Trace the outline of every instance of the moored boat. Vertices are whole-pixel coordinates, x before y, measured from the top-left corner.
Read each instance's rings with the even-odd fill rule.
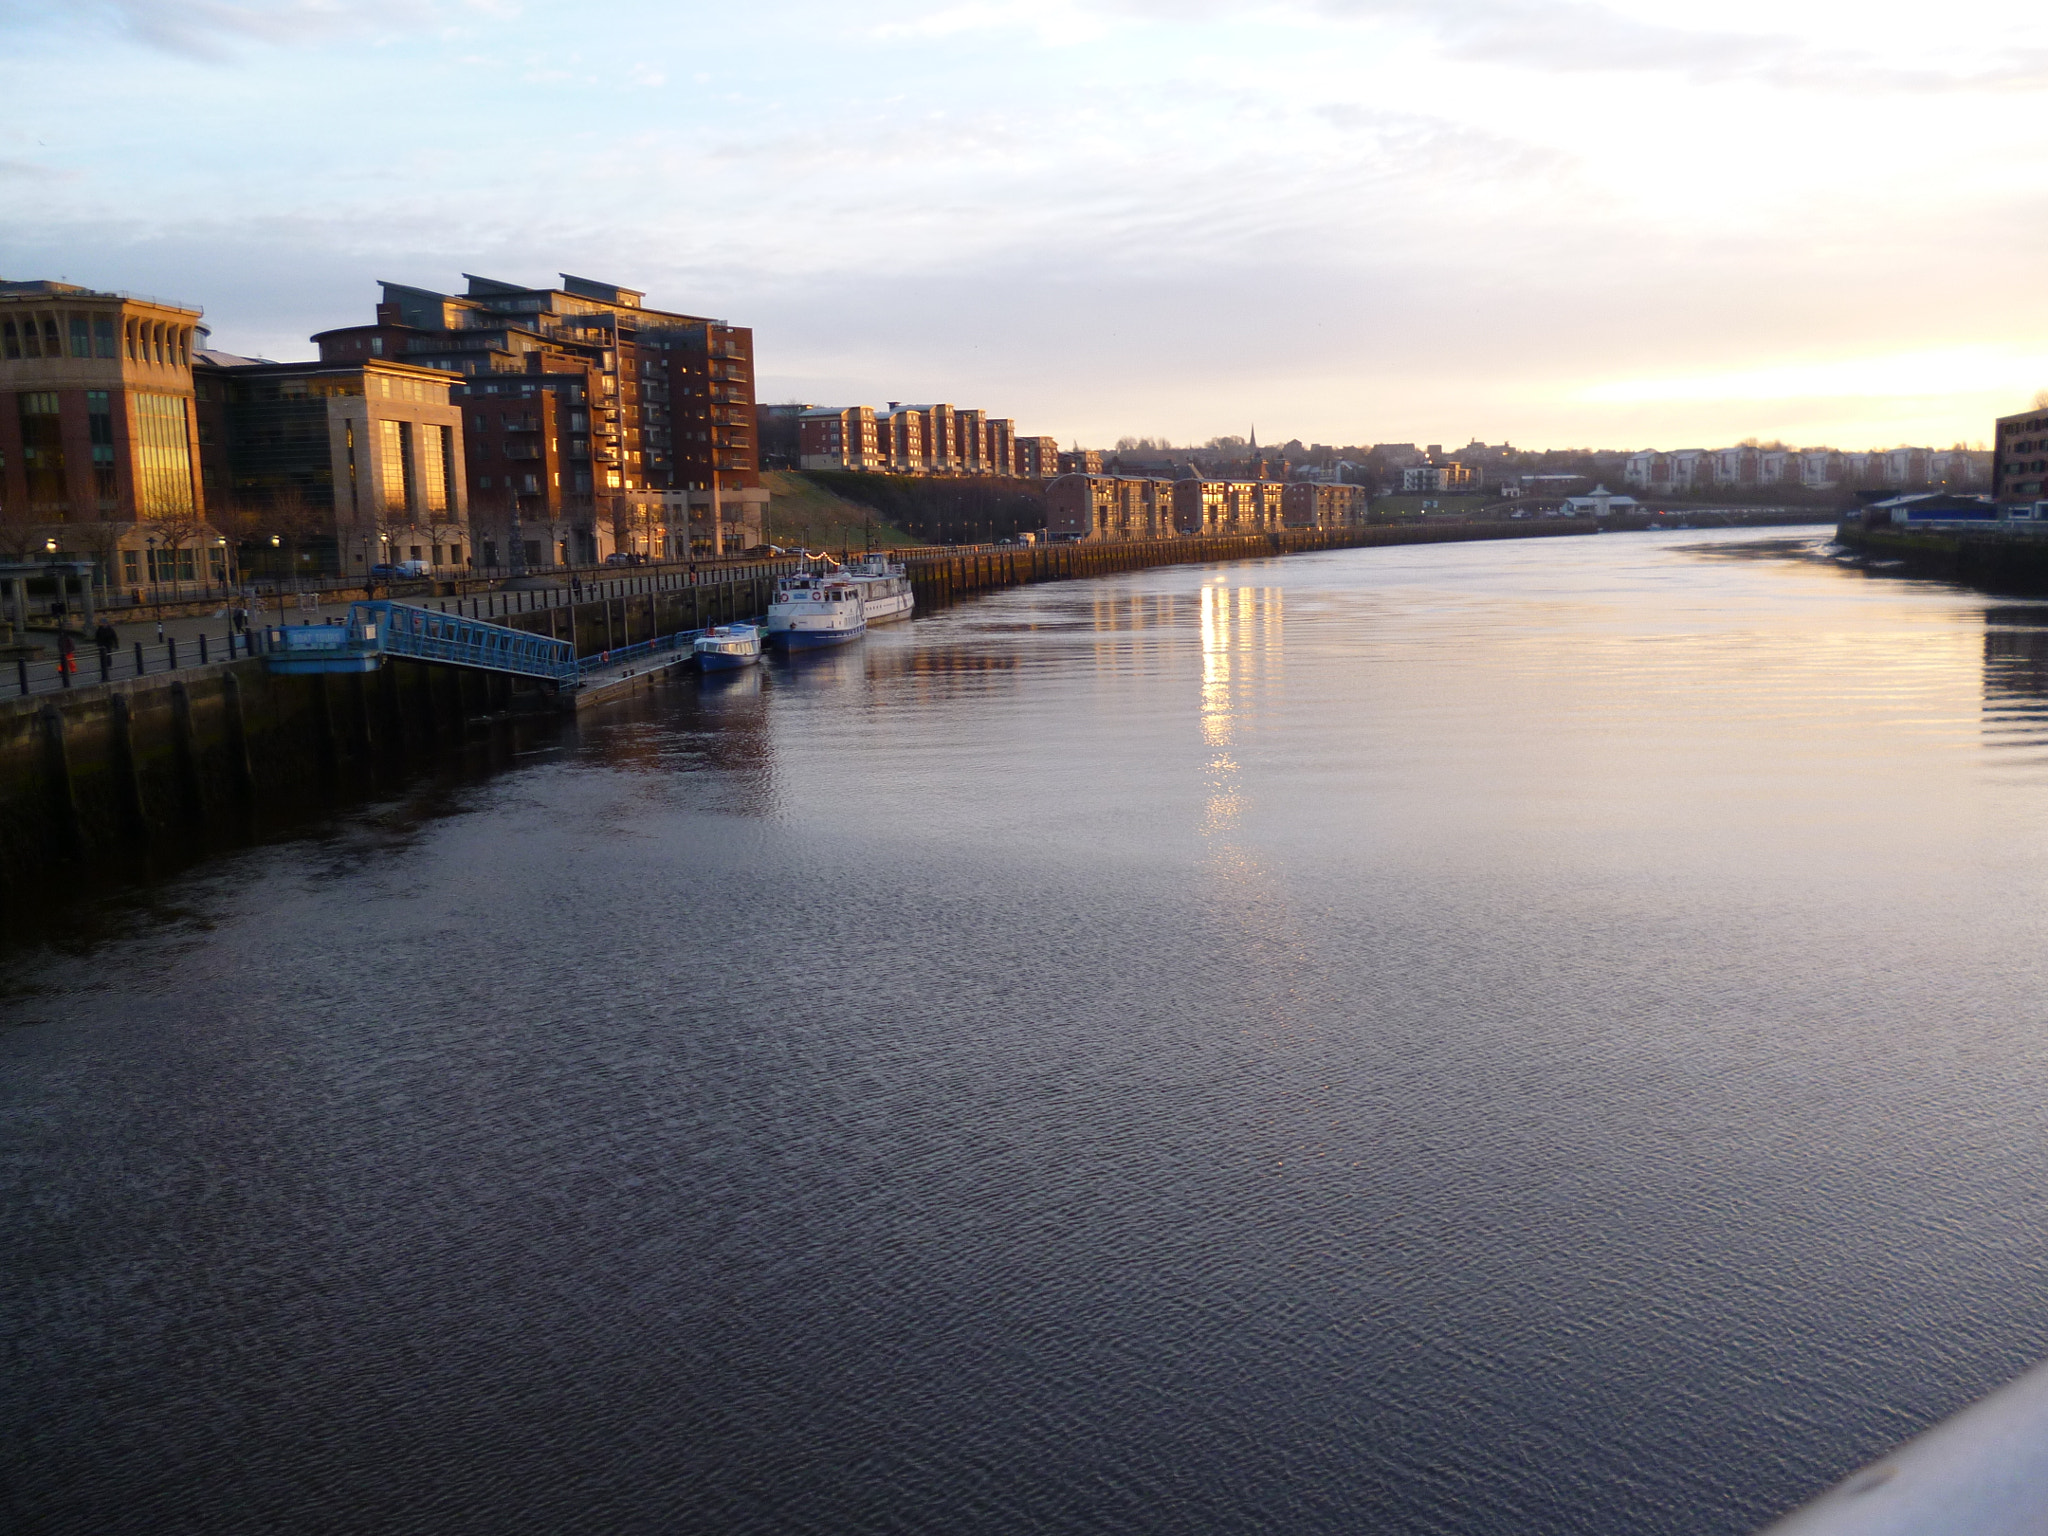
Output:
[[[705,672],[725,671],[752,665],[759,661],[763,653],[763,630],[757,626],[749,624],[716,625],[695,639],[694,648],[699,670]]]
[[[845,567],[838,575],[861,590],[866,623],[870,626],[912,616],[914,608],[914,596],[905,568],[878,554],[872,554]]]
[[[864,599],[859,587],[837,575],[804,574],[780,578],[767,617],[767,642],[792,651],[846,644],[863,636],[866,626]]]

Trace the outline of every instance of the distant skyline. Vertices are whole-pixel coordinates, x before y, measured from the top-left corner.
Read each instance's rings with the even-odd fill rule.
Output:
[[[310,356],[313,330],[367,320],[379,278],[455,290],[464,271],[539,284],[566,270],[647,289],[650,302],[754,327],[761,400],[949,399],[1014,417],[1020,431],[1105,447],[1124,434],[1195,442],[1248,429],[1325,443],[1513,441],[1520,447],[1695,447],[1756,437],[1847,448],[1980,440],[2048,384],[2048,324],[2036,292],[2048,230],[2048,20],[2004,0],[1925,5],[1725,0],[1710,13],[1658,0],[1045,0],[718,7],[616,0],[565,11],[500,0],[0,0],[0,277],[50,277],[203,303],[218,348],[285,358]]]

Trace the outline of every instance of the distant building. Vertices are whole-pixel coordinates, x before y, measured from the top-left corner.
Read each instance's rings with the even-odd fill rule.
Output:
[[[1277,481],[1189,477],[1174,482],[1175,522],[1182,535],[1229,535],[1271,532],[1283,527],[1283,496],[1288,487]]]
[[[1899,524],[1921,525],[1966,523],[1979,524],[1999,521],[2003,510],[1991,497],[1932,493],[1924,493],[1893,498],[1871,504],[1865,511],[1866,522],[1873,517]],[[2034,509],[2030,504],[2022,515],[2030,517]]]
[[[202,479],[192,365],[205,337],[200,310],[57,282],[0,282],[0,559],[53,553],[97,560],[111,583],[130,588],[224,581],[227,555],[223,536],[210,524]]]
[[[1639,490],[1675,492],[1714,488],[1736,491],[1786,486],[1822,491],[1842,486],[1905,488],[1928,486],[1966,487],[1984,483],[1991,470],[1988,456],[1963,449],[1901,448],[1863,453],[1844,452],[1828,447],[1793,449],[1751,444],[1712,450],[1645,451],[1630,455],[1625,462],[1624,483]]]
[[[1565,517],[1587,516],[1602,518],[1617,513],[1627,514],[1638,510],[1640,505],[1635,498],[1610,492],[1602,484],[1586,495],[1563,498],[1559,510]]]
[[[1016,444],[1017,472],[1021,477],[1048,481],[1060,473],[1060,456],[1055,438],[1044,436],[1018,438]]]
[[[886,469],[875,413],[869,406],[813,407],[799,415],[799,465],[802,470],[819,471],[844,470],[870,472]]]
[[[1369,497],[1362,486],[1328,483],[1296,482],[1285,487],[1282,498],[1283,524],[1291,528],[1338,529],[1364,527]]]
[[[1072,473],[1056,477],[1046,486],[1047,536],[1052,539],[1085,542],[1130,542],[1174,537],[1175,531],[1175,486],[1162,479]]]
[[[1412,493],[1428,493],[1463,489],[1472,485],[1475,477],[1471,468],[1456,461],[1409,466],[1401,471],[1403,492]]]
[[[1058,454],[1058,470],[1060,474],[1073,474],[1100,475],[1104,468],[1104,454],[1098,450],[1082,450],[1076,449]]]

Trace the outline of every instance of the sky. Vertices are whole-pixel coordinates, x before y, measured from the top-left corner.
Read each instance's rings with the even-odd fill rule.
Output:
[[[699,4],[687,0],[0,0],[0,278],[52,277],[204,305],[218,349],[306,358],[312,331],[370,320],[379,278],[457,292],[465,272],[540,285],[567,271],[647,290],[649,303],[754,327],[759,399],[836,404],[945,399],[1014,418],[1019,432],[1102,446],[1125,434],[1189,442],[1256,429],[1261,440],[1683,448],[1758,438],[1848,448],[1979,440],[2048,384],[2048,311],[2039,299],[2048,222],[2048,12],[2010,0],[1718,0],[1713,7],[1656,0],[899,0]]]

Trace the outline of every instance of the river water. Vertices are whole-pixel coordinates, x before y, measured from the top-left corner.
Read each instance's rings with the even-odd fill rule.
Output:
[[[1333,553],[1040,586],[980,598],[795,667],[623,703],[489,778],[440,781],[77,912],[71,936],[0,960],[0,1162],[6,1223],[0,1525],[23,1532],[1407,1533],[1744,1532],[2047,1353],[2048,611],[1837,565],[1811,530],[1629,535]]]

